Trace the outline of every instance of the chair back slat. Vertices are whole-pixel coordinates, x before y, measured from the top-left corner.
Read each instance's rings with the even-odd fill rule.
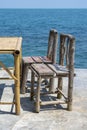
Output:
[[[53,30],[50,30],[48,42],[48,46],[47,57],[53,62],[51,63],[56,63],[57,51],[58,38],[58,34],[56,30],[55,29],[51,29]]]
[[[69,42],[70,42],[68,37],[67,39],[66,37],[66,64],[68,67],[69,63]]]
[[[65,53],[65,36],[64,38],[61,34],[60,36],[60,48],[59,61],[59,65],[64,65],[64,61]]]
[[[70,68],[71,65],[75,66],[74,65],[74,57],[75,43],[75,39],[72,35],[66,34],[68,35],[62,34],[60,34],[60,50],[59,61],[59,65],[65,65],[65,66]]]

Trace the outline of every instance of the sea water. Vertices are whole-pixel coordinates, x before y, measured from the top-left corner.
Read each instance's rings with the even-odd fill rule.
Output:
[[[5,36],[20,36],[23,38],[22,45],[22,55],[25,56],[43,56],[47,54],[48,38],[50,29],[55,29],[58,31],[58,35],[60,35],[60,33],[68,33],[74,35],[75,39],[76,39],[75,58],[75,67],[78,68],[87,68],[87,9],[0,9],[0,37]],[[0,53],[0,61],[2,61],[8,66],[13,66],[13,56],[9,55],[1,55]],[[57,59],[58,59],[59,53],[58,51],[57,55]]]

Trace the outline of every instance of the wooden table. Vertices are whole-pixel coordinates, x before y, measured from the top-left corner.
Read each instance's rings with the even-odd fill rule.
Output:
[[[9,103],[10,102],[0,102],[0,104],[15,104],[15,111],[18,116],[20,113],[20,70],[21,54],[21,48],[22,38],[20,37],[0,37],[0,54],[12,54],[14,57],[14,73],[13,73],[8,69],[10,68],[7,68],[0,60],[0,66],[9,74],[11,78],[3,78],[5,77],[0,78],[1,79],[7,79],[5,80],[10,79],[14,79],[15,84],[14,95],[14,101]]]

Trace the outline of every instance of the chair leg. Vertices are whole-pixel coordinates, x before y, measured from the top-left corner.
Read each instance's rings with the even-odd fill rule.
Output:
[[[22,73],[21,86],[21,93],[24,94],[25,94],[25,91],[27,90],[25,90],[27,78],[28,72],[28,65],[24,64],[22,66]]]
[[[33,100],[34,94],[34,86],[35,78],[34,73],[31,69],[31,89],[30,96],[30,100]]]
[[[68,81],[69,79],[68,84],[68,98],[67,109],[70,111],[72,111],[72,104],[73,92],[73,76],[71,79],[70,77],[69,77]]]
[[[54,80],[56,79],[52,78],[51,78],[49,82],[50,86],[49,84],[50,88],[49,86],[49,92],[53,92],[54,90]]]
[[[63,79],[64,78],[60,77],[58,79],[58,87],[61,91],[62,89],[63,83]],[[62,97],[61,93],[58,92],[57,97],[59,99],[63,98]]]
[[[38,77],[37,92],[36,93],[36,112],[38,112],[39,114],[40,108],[40,91],[41,81],[41,77]]]

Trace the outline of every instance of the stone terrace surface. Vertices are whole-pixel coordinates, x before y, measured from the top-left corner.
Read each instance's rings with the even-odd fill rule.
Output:
[[[74,81],[73,100],[73,109],[72,111],[68,111],[64,108],[66,108],[66,105],[54,105],[41,107],[41,109],[40,113],[35,113],[34,110],[35,107],[33,102],[28,98],[30,98],[30,94],[29,93],[30,89],[28,87],[26,94],[20,94],[21,106],[21,113],[19,116],[15,115],[14,110],[14,106],[10,105],[0,105],[0,130],[87,130],[87,70],[85,69],[75,69],[76,76]],[[13,99],[13,90],[14,82],[12,81],[5,81],[0,80],[0,100],[3,101],[12,101]],[[67,83],[67,81],[68,80],[64,79],[64,91],[66,91]],[[2,70],[0,70],[0,75],[6,76],[6,73]],[[57,83],[57,82],[55,79],[55,87]],[[28,84],[29,86],[29,81]]]

